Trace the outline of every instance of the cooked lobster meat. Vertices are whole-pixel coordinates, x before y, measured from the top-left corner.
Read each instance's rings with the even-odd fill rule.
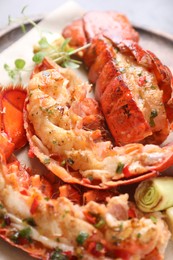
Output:
[[[171,73],[167,67],[163,65],[155,55],[148,51],[144,51],[138,44],[130,41],[125,41],[116,46],[113,51],[108,40],[102,39],[95,39],[92,44],[91,49],[85,54],[86,63],[90,63],[89,76],[90,81],[96,85],[95,94],[100,103],[109,128],[117,143],[117,144],[122,145],[133,142],[153,143],[160,144],[166,139],[170,131],[170,122],[172,122],[172,115],[169,111],[173,112],[172,103],[172,92]],[[93,48],[97,54],[94,61],[91,55]],[[103,52],[99,52],[101,48]]]
[[[81,18],[72,22],[71,24],[66,26],[61,34],[66,38],[71,38],[71,45],[75,47],[79,47],[84,45],[88,42],[91,42],[96,36],[103,35],[106,37],[111,38],[116,44],[125,39],[128,40],[132,40],[138,42],[139,38],[138,33],[134,30],[129,21],[127,17],[122,14],[112,11],[104,12],[100,11],[87,12],[82,18]]]
[[[151,51],[146,51],[135,42],[137,39],[133,37],[133,32],[131,35],[131,40],[123,40],[125,39],[116,27],[107,24],[109,19],[103,25],[104,16],[109,14],[105,12],[102,17],[99,15],[95,17],[96,22],[94,27],[94,22],[93,13],[84,15],[83,20],[83,26],[86,36],[87,41],[91,42],[91,47],[83,54],[83,59],[89,71],[88,76],[91,83],[95,84],[95,95],[100,104],[109,128],[117,144],[122,145],[134,142],[151,143],[160,144],[168,137],[170,130],[170,124],[173,118],[172,91],[172,75],[169,69],[161,63],[161,62]],[[66,32],[68,27],[68,35],[71,29],[72,44],[74,44],[77,37],[73,32],[73,23],[63,30],[64,37],[68,36]],[[117,22],[121,25],[121,19],[117,15]],[[119,35],[122,40],[114,39]]]
[[[71,201],[67,196],[74,191],[72,186],[70,192],[66,188],[67,198],[58,195],[54,198],[53,184],[42,176],[27,172],[14,157],[7,163],[4,158],[3,154],[0,154],[0,177],[1,181],[0,192],[0,237],[12,245],[25,251],[35,258],[44,260],[63,259],[69,260],[76,259],[109,259],[122,258],[120,259],[135,258],[140,259],[154,256],[158,259],[163,259],[165,248],[170,237],[170,233],[161,216],[156,214],[157,222],[139,212],[132,203],[128,203],[128,194],[110,197],[105,203],[98,203],[91,200],[84,205],[80,205]],[[63,186],[59,186],[59,189],[63,190]],[[58,193],[58,187],[56,191]]]
[[[31,150],[47,168],[64,181],[70,183],[77,183],[82,185],[99,189],[104,189],[115,186],[136,182],[157,175],[159,171],[163,171],[173,164],[173,145],[162,147],[151,144],[146,146],[136,143],[126,145],[122,147],[114,147],[111,141],[102,136],[103,129],[101,127],[103,120],[99,111],[99,104],[93,99],[86,97],[91,85],[82,82],[73,72],[68,69],[64,69],[55,64],[54,69],[52,68],[53,62],[49,66],[53,69],[47,69],[34,74],[28,86],[28,101],[26,105],[25,118],[25,127]],[[46,67],[40,65],[41,69]],[[48,65],[48,61],[44,62]]]
[[[145,214],[136,209],[134,203],[128,201],[129,196],[125,194],[120,195],[115,187],[132,183],[156,176],[173,164],[173,144],[161,147],[153,144],[127,143],[133,141],[161,143],[169,133],[169,122],[173,119],[171,106],[172,98],[171,73],[152,53],[145,51],[137,44],[138,36],[125,17],[114,12],[90,12],[64,30],[64,34],[74,36],[71,43],[75,46],[80,46],[90,41],[92,46],[81,55],[89,71],[89,79],[96,87],[95,93],[99,102],[93,98],[87,97],[91,89],[91,84],[85,83],[71,70],[62,68],[50,60],[45,58],[41,64],[35,67],[28,85],[27,92],[19,88],[0,89],[0,108],[1,112],[0,121],[1,130],[0,137],[0,237],[12,245],[20,248],[36,258],[45,260],[62,259],[68,260],[81,259],[99,259],[103,260],[120,259],[153,259],[162,260],[170,237],[170,233],[161,213]],[[26,144],[26,134],[30,147],[28,154],[31,159],[36,156],[42,164],[41,173],[22,166],[12,153]],[[104,115],[117,143],[124,146],[113,146],[112,137],[106,127]],[[80,36],[77,40],[76,33]]]
[[[10,102],[11,106],[4,106],[3,109],[4,116],[11,115],[8,119],[4,117],[1,123],[2,131],[0,135],[1,144],[0,151],[0,178],[1,182],[0,189],[0,237],[12,245],[23,250],[31,255],[32,257],[45,260],[58,258],[65,259],[97,259],[134,258],[148,258],[155,257],[158,259],[163,259],[165,250],[170,236],[167,226],[160,215],[156,213],[157,222],[137,210],[134,204],[129,202],[127,194],[119,195],[116,191],[111,189],[103,191],[83,189],[79,187],[63,183],[54,175],[50,172],[40,173],[35,173],[30,169],[23,167],[17,159],[12,154],[15,146],[18,142],[24,144],[25,138],[23,135],[24,130],[20,120],[21,116],[20,113],[15,113],[17,106],[22,111],[26,92],[19,89],[8,89],[8,96],[4,90],[1,93],[5,100],[4,105]],[[47,70],[34,75],[31,83],[37,78],[43,75],[43,81],[49,83],[49,73],[55,73],[55,78],[56,83],[53,88],[47,89],[45,95],[41,94],[42,105],[48,105],[46,96],[56,97],[56,93],[59,89],[57,84],[61,78],[61,83],[66,83],[71,80],[73,83],[70,87],[73,92],[75,85],[80,86],[81,80],[75,81],[74,74],[59,68],[60,72]],[[84,98],[86,89],[84,88],[82,92],[73,93],[78,104],[84,101],[84,109],[80,111],[79,118],[85,119],[85,123],[94,121],[101,116],[95,106],[97,102],[91,99]],[[10,127],[14,120],[13,113],[19,121],[16,125],[14,134],[18,132],[17,139],[9,135],[10,131],[4,132],[5,129],[11,129]],[[92,131],[92,136],[96,142],[100,139],[98,130],[95,134],[95,128],[99,126],[99,122],[95,125],[91,124],[90,130],[90,123],[85,131]],[[47,147],[44,151],[44,165],[51,165],[52,169],[57,166],[49,160]],[[50,109],[42,106],[39,110],[52,116]],[[87,107],[87,103],[89,107],[94,104],[92,111],[97,111],[93,118]],[[43,147],[40,141],[40,146],[31,147],[34,151]],[[34,137],[31,135],[30,143],[34,142]],[[33,92],[35,87],[32,83],[31,86]],[[52,154],[50,159],[55,158],[55,154]],[[30,97],[34,94],[30,89]],[[63,90],[60,95],[63,100]],[[32,127],[26,132],[33,131]],[[6,126],[4,130],[3,126],[4,121]],[[53,124],[58,119],[54,118]],[[44,87],[40,84],[40,90]],[[43,124],[40,130],[45,128]],[[73,160],[67,160],[70,164]],[[79,129],[76,131],[80,132],[80,127],[78,124]],[[61,124],[65,123],[63,118]],[[55,145],[55,138],[52,144]],[[19,105],[16,100],[20,100]],[[70,122],[68,117],[66,122]],[[52,66],[49,62],[47,65]],[[69,107],[70,104],[65,103]],[[53,77],[51,81],[53,84]],[[75,107],[74,111],[77,112]]]

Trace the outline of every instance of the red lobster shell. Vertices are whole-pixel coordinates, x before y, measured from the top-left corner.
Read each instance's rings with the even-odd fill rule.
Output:
[[[91,46],[84,54],[83,59],[89,71],[88,75],[90,82],[96,85],[96,97],[100,103],[104,115],[110,130],[117,144],[122,145],[133,142],[154,143],[159,144],[163,142],[169,134],[170,128],[170,124],[173,118],[172,93],[172,76],[170,70],[152,53],[141,48],[137,43],[138,39],[137,35],[127,20],[123,20],[127,26],[122,25],[122,19],[118,20],[122,16],[112,12],[108,13],[91,12],[86,14],[78,21],[77,25],[72,24],[67,26],[63,32],[64,37],[70,37],[73,46],[79,46],[82,42],[78,42],[78,38],[73,30],[78,30],[79,34],[79,39],[85,39],[83,43],[91,42]],[[114,22],[109,22],[116,17],[119,23],[119,27],[114,26]],[[106,21],[102,18],[105,16],[110,16]],[[161,111],[160,106],[164,107]]]

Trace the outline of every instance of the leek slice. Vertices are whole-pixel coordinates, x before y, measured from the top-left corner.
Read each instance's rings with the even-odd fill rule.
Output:
[[[173,177],[158,177],[150,180],[144,181],[139,184],[135,192],[134,196],[137,206],[141,211],[146,212],[152,212],[164,210],[172,206],[173,206]]]

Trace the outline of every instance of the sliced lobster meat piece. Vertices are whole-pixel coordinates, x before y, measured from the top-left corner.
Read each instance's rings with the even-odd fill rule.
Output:
[[[90,48],[95,51],[88,50],[85,54],[85,60],[90,62],[89,74],[88,75],[91,82],[96,84],[95,93],[97,99],[100,103],[103,112],[110,130],[117,144],[121,145],[133,142],[147,142],[159,144],[165,140],[169,133],[169,129],[172,118],[171,117],[171,111],[173,111],[172,100],[171,93],[172,95],[171,73],[167,67],[163,65],[155,55],[150,52],[144,50],[136,43],[129,41],[125,41],[115,46],[114,52],[107,41],[109,40],[99,38],[94,40]],[[93,58],[93,53],[97,53],[95,61]],[[99,55],[98,50],[101,49],[102,51]],[[125,129],[122,131],[123,124]]]
[[[83,57],[84,62],[87,68],[90,68],[91,66],[95,61],[97,56],[98,56],[103,52],[106,50],[113,56],[114,56],[115,49],[110,41],[105,38],[103,41],[103,37],[99,37],[101,38],[94,38],[92,41],[92,45],[91,43],[90,47],[85,50],[85,53]],[[98,43],[99,40],[99,45]]]
[[[170,69],[162,63],[159,59],[155,54],[148,50],[145,50],[135,42],[127,41],[126,40],[117,45],[117,46],[121,52],[126,54],[127,55],[133,55],[138,64],[142,65],[142,66],[147,68],[148,70],[153,72],[157,80],[157,83],[160,89],[163,90],[163,103],[165,104],[169,101],[172,105],[172,98],[171,100],[172,94],[172,75]]]
[[[139,36],[137,32],[133,29],[127,17],[122,14],[113,11],[101,12],[102,11],[98,12],[92,11],[94,12],[89,12],[84,15],[83,18],[84,26],[84,30],[85,30],[88,42],[91,42],[93,38],[97,37],[98,39],[99,35],[102,35],[111,39],[114,43],[118,43],[125,39],[130,40],[132,40],[138,42],[139,38]]]
[[[117,75],[116,68],[113,62],[108,62],[105,66],[97,82],[96,89],[103,89],[104,81],[102,79],[102,75],[110,75],[108,74],[114,75],[112,79],[107,85],[105,90],[100,97],[99,100],[109,128],[115,139],[118,144],[126,144],[133,140],[133,142],[137,142],[152,134],[150,126],[146,119],[144,117],[142,112],[137,105],[128,87],[124,82],[121,75]],[[116,71],[112,74],[112,70]],[[121,140],[121,142],[118,141]]]
[[[66,26],[63,31],[62,34],[65,38],[70,38],[72,42],[70,42],[73,47],[79,47],[84,45],[89,42],[97,36],[102,35],[112,39],[116,43],[118,43],[123,40],[126,39],[132,40],[137,42],[139,40],[139,36],[137,32],[134,30],[126,16],[123,15],[116,12],[110,11],[112,12],[92,11],[94,12],[89,12],[85,14],[82,18],[74,21],[69,25]]]
[[[73,43],[78,40],[74,32],[76,28],[75,25],[79,27],[83,26],[83,35],[86,35],[85,42],[90,42],[91,46],[85,50],[82,58],[89,71],[88,77],[91,83],[96,84],[96,96],[101,105],[106,121],[117,144],[121,145],[133,142],[153,143],[160,144],[166,139],[169,134],[171,125],[170,125],[173,120],[172,82],[172,76],[170,70],[152,53],[141,48],[138,44],[138,35],[124,16],[115,12],[89,12],[84,15],[78,23],[72,24],[66,27],[63,32],[65,39],[67,35],[66,31],[71,37]],[[107,80],[102,74],[108,71],[103,69],[107,62],[113,62],[115,77],[119,78],[113,83],[118,84],[121,79],[121,89],[126,86],[124,90],[126,94],[126,87],[129,88],[131,99],[124,95],[125,100],[122,106],[124,106],[125,112],[129,111],[124,122],[124,128],[128,126],[132,128],[127,136],[123,138],[123,132],[118,137],[117,133],[121,131],[119,125],[116,121],[120,116],[113,114],[118,112],[121,105],[121,100],[110,98],[113,93],[115,98],[118,85],[110,87],[109,79],[114,77],[110,72]],[[129,119],[129,115],[134,115],[135,110],[131,112],[125,107],[135,102],[137,109],[135,118],[142,119],[139,125],[133,124],[128,124]],[[105,93],[103,98],[102,89],[106,90],[109,85],[109,89]],[[139,132],[142,126],[143,134]],[[138,128],[139,135],[136,134]],[[103,77],[105,81],[105,87],[104,84]],[[130,101],[130,104],[125,103]],[[124,135],[129,131],[127,130]],[[142,112],[143,118],[141,116]]]
[[[81,19],[80,19],[73,21],[72,24],[71,24],[64,29],[62,34],[63,34],[64,37],[67,38],[71,39],[70,44],[75,47],[80,47],[86,44],[87,42],[86,36],[85,33],[83,24],[83,20]]]
[[[46,167],[65,182],[80,184],[84,186],[100,189],[105,189],[121,185],[125,185],[143,180],[158,175],[158,171],[163,171],[172,165],[173,159],[173,145],[162,147],[155,145],[143,145],[138,143],[128,144],[122,147],[113,147],[113,143],[109,139],[102,137],[100,124],[102,124],[102,120],[100,120],[99,107],[96,101],[91,99],[86,98],[88,85],[84,85],[80,79],[73,73],[56,65],[56,69],[51,69],[35,74],[31,80],[28,87],[28,100],[24,114],[25,127],[31,150]],[[131,97],[131,93],[127,87],[121,81],[121,75],[116,78],[113,72],[115,68],[113,62],[107,62],[97,81],[99,83],[105,83],[108,75],[110,86],[101,92],[101,98],[106,95],[105,104],[105,113],[110,107],[110,114],[118,107],[121,114],[119,120],[123,117],[128,123],[129,128],[135,124],[139,126],[134,128],[135,136],[140,136],[141,132],[145,134],[147,130],[151,131],[147,121],[140,125],[142,118],[141,112]],[[135,122],[128,118],[129,109],[134,114]],[[120,130],[126,131],[125,127],[119,123]],[[112,94],[115,90],[119,93],[114,97]],[[123,138],[128,137],[128,132],[125,132]],[[116,106],[112,99],[118,99]],[[108,72],[102,73],[106,68]],[[145,132],[142,128],[146,125]],[[82,91],[77,91],[82,87]],[[105,95],[106,91],[110,93]],[[103,80],[100,79],[103,75]],[[129,107],[125,104],[126,101]]]

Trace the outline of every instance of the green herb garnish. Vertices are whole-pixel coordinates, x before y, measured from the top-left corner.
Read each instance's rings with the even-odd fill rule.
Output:
[[[51,199],[48,197],[43,198],[47,201],[49,201]]]
[[[124,166],[124,164],[120,162],[119,162],[117,166],[116,173],[122,173]]]
[[[81,231],[78,236],[77,235],[76,241],[78,244],[79,245],[83,245],[85,241],[86,241],[89,236],[88,233]]]
[[[51,254],[50,259],[51,260],[67,260],[70,258],[66,255],[64,255],[62,250],[58,248]]]
[[[50,158],[45,158],[44,160],[44,164],[49,164],[50,162]]]
[[[121,232],[123,229],[123,223],[121,223],[113,229],[117,232]]]
[[[35,54],[34,55],[32,59],[36,64],[37,64],[41,63],[46,55],[44,52],[38,52]]]
[[[21,71],[23,71],[26,63],[25,62],[23,59],[16,59],[14,62],[14,68],[11,68],[8,64],[4,64],[4,68],[7,72],[9,76],[12,80],[15,80],[17,77],[21,82]]]
[[[61,166],[65,166],[66,164],[66,160],[64,160],[61,162]]]
[[[16,69],[21,70],[23,69],[26,63],[23,59],[16,59],[15,61],[15,65]]]
[[[150,218],[155,225],[157,222],[157,218],[154,216],[150,216]]]
[[[158,113],[156,109],[152,109],[150,116],[150,120],[149,123],[151,127],[154,127],[155,125],[154,118],[158,116]]]
[[[17,244],[20,243],[20,238],[24,238],[27,239],[28,242],[31,242],[32,241],[31,236],[31,228],[29,227],[26,228],[19,231],[17,231],[11,236],[11,240]]]
[[[19,231],[20,238],[21,237],[29,239],[31,234],[31,228],[29,227],[26,228]]]
[[[103,228],[104,227],[106,222],[105,221],[103,217],[99,216],[99,219],[98,217],[97,222],[94,226],[99,229]]]
[[[101,251],[103,248],[103,244],[99,242],[97,242],[95,248],[96,251]]]
[[[43,37],[39,42],[39,47],[37,47],[35,53],[33,57],[33,61],[38,64],[42,62],[44,58],[44,57],[48,57],[52,59],[55,62],[63,67],[78,68],[81,63],[81,61],[71,58],[71,56],[89,47],[90,45],[90,43],[83,46],[77,49],[74,49],[69,46],[70,39],[66,39],[60,38],[58,43],[56,40],[53,44],[49,44],[47,39],[45,38],[47,37]],[[61,40],[61,44],[60,42]]]
[[[26,33],[27,29],[26,31],[26,25],[24,24],[28,23],[32,25],[34,27],[38,27],[39,30],[39,28],[36,23],[25,14],[25,10],[26,10],[28,6],[26,4],[22,9],[20,13],[23,16],[20,18],[15,19],[10,16],[9,14],[8,19],[8,25],[10,25],[14,23],[22,24],[21,25],[21,29],[23,33]]]
[[[3,203],[2,205],[0,202],[0,209],[4,209]]]
[[[23,219],[23,222],[25,222],[31,226],[35,227],[36,225],[36,224],[33,218],[32,217],[28,217],[28,218]]]
[[[73,165],[74,164],[74,160],[70,158],[67,158],[66,162],[70,165]]]
[[[38,47],[34,50],[34,54],[32,58],[33,62],[37,64],[41,63],[45,57],[49,57],[50,58],[56,63],[63,67],[77,68],[81,65],[81,61],[72,58],[73,55],[81,51],[82,51],[90,46],[90,43],[83,46],[77,49],[74,49],[69,46],[70,39],[66,39],[60,38],[51,44],[50,44],[48,40],[44,35],[43,37],[43,33],[37,24],[26,15],[25,16],[25,11],[27,7],[28,6],[24,6],[21,11],[22,17],[22,18],[17,19],[13,19],[10,15],[8,18],[8,23],[11,24],[15,22],[16,24],[16,22],[21,24],[21,28],[24,33],[26,32],[26,28],[25,23],[29,23],[38,30],[40,35],[40,39],[38,42]],[[25,64],[26,62],[22,59],[18,59],[14,61],[15,65],[15,68],[11,68],[8,64],[4,64],[4,68],[7,72],[10,78],[13,80],[19,79],[21,82],[21,71],[24,70]]]
[[[141,236],[141,233],[138,233],[137,236],[138,240]]]
[[[155,90],[157,87],[155,85],[151,85],[151,89]]]

